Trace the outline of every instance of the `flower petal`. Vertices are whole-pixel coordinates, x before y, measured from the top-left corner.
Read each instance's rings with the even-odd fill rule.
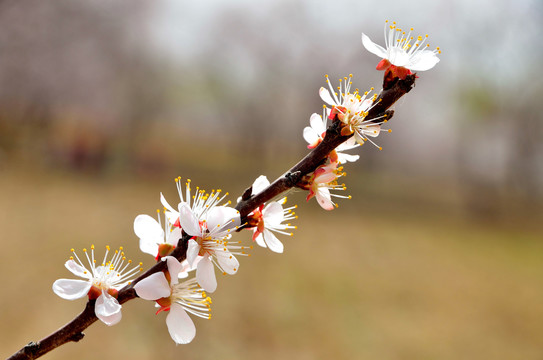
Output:
[[[358,160],[360,156],[358,155],[354,155],[343,153],[337,153],[338,157],[338,162],[343,164],[347,162],[354,162]]]
[[[110,326],[114,325],[120,321],[122,317],[121,310],[122,306],[118,303],[117,299],[110,295],[105,291],[103,290],[101,295],[96,299],[95,308],[95,313],[98,318],[107,325]]]
[[[150,254],[154,256],[158,253],[158,244],[164,242],[164,232],[162,228],[158,222],[153,218],[147,215],[138,215],[134,221],[134,231],[136,235],[140,238],[140,248],[142,252]]]
[[[254,239],[258,245],[265,248],[267,247],[264,240],[263,235],[263,233],[259,233]],[[256,232],[256,227],[255,230]]]
[[[175,257],[171,256],[167,256],[166,258],[165,256],[165,261],[167,261],[168,272],[169,272],[171,279],[170,284],[175,286],[178,282],[178,274],[183,270],[183,266]]]
[[[319,114],[315,113],[313,113],[310,118],[310,124],[312,129],[317,133],[319,137],[326,131],[326,120],[323,120],[323,119]]]
[[[232,254],[227,250],[228,251],[217,251],[215,252],[217,259],[218,262],[222,269],[227,273],[231,275],[236,273],[239,267],[239,263],[235,256]]]
[[[92,283],[89,281],[70,279],[59,279],[54,282],[52,287],[53,291],[59,296],[64,299],[73,300],[81,298],[87,295],[91,287]]]
[[[196,272],[196,277],[197,281],[202,288],[208,292],[211,293],[215,291],[217,287],[217,283],[216,279],[213,265],[209,257],[207,256],[199,261]]]
[[[199,219],[196,217],[187,203],[180,203],[179,206],[180,219],[180,224],[184,231],[188,234],[192,236],[202,236],[202,232],[199,223]]]
[[[186,254],[186,259],[191,267],[194,266],[194,262],[198,255],[201,247],[195,240],[191,239],[188,242],[188,246]]]
[[[176,213],[177,211],[172,207],[170,205],[166,200],[162,193],[160,193],[160,200],[162,204],[169,212]],[[171,221],[170,221],[170,222],[174,223]],[[174,221],[175,223],[175,220]]]
[[[236,209],[225,206],[217,206],[209,210],[207,217],[207,227],[212,237],[218,233],[221,233],[230,229],[234,229],[235,227],[240,225],[240,220],[239,213]]]
[[[171,245],[176,246],[177,246],[179,241],[182,237],[182,232],[180,228],[176,227],[168,234],[167,240],[166,242]]]
[[[194,339],[196,332],[195,326],[193,322],[181,305],[175,303],[172,304],[168,315],[166,318],[166,323],[171,337],[176,344],[185,344],[189,343]]]
[[[283,245],[271,231],[267,229],[264,229],[264,239],[266,243],[270,250],[277,253],[282,253],[284,249]]]
[[[163,272],[159,272],[151,275],[145,278],[139,282],[134,285],[135,290],[137,295],[141,298],[145,300],[157,300],[161,298],[168,297],[171,295],[171,288]]]
[[[271,225],[279,225],[284,219],[284,211],[282,205],[275,201],[271,202],[263,209],[262,214],[264,222],[264,226]]]
[[[143,253],[150,254],[150,255],[157,256],[159,248],[159,245],[155,242],[150,242],[145,239],[140,239],[139,242],[140,249]]]
[[[78,264],[73,260],[70,260],[66,261],[65,266],[70,272],[75,275],[83,278],[90,279],[92,278],[92,274],[85,268],[82,266]]]
[[[410,70],[417,71],[425,71],[430,69],[434,67],[440,60],[434,52],[428,50],[424,50],[412,56],[410,64],[407,66]]]
[[[254,195],[259,193],[271,184],[265,175],[261,175],[256,179],[252,185],[252,194]]]
[[[330,193],[328,189],[326,188],[319,188],[316,194],[316,198],[319,204],[323,209],[328,210],[332,210],[334,209],[334,205],[331,199]]]
[[[385,49],[379,45],[372,42],[368,36],[363,33],[362,34],[362,41],[363,45],[369,52],[374,54],[382,58],[386,58],[387,57],[387,53]]]
[[[305,127],[303,130],[303,137],[306,142],[310,145],[314,145],[319,139],[320,141],[320,137],[313,128],[309,127]]]
[[[322,86],[319,90],[319,94],[322,100],[323,101],[327,104],[331,106],[336,106],[340,104],[336,104],[336,103],[332,97],[327,89],[323,87]]]

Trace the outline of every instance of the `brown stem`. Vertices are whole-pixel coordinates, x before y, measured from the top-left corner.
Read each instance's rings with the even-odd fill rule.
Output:
[[[259,206],[295,186],[303,176],[309,174],[322,164],[327,155],[351,136],[341,136],[339,122],[334,122],[327,130],[326,135],[321,143],[288,171],[258,194],[251,196],[249,189],[245,191],[241,201],[237,204],[236,208],[239,212],[243,223],[247,215]],[[35,359],[68,342],[77,342],[84,337],[83,331],[97,320],[94,310],[95,300],[90,300],[83,311],[71,321],[61,328],[47,337],[37,342],[31,342],[7,359],[10,360],[26,360]],[[378,102],[369,112],[365,120],[380,119],[385,115],[390,119],[394,113],[388,109],[402,96],[411,90],[415,81],[415,75],[410,75],[404,80],[398,80],[388,89],[382,91],[377,99]],[[166,262],[160,261],[143,273],[129,285],[119,291],[118,298],[119,303],[122,304],[137,297],[133,286],[138,282],[154,273],[165,270]],[[188,241],[191,237],[184,234],[171,256],[175,257],[180,261],[185,260]]]

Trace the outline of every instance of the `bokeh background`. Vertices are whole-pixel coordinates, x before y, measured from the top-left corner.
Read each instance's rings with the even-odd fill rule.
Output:
[[[123,321],[110,329],[98,322],[88,329],[82,343],[66,345],[45,356],[49,359],[94,359],[98,358],[165,359],[539,359],[543,358],[543,163],[541,81],[543,3],[537,0],[381,1],[218,1],[144,0],[77,1],[1,0],[0,5],[0,279],[0,350],[5,358],[30,341],[40,339],[70,320],[84,307],[84,301],[63,301],[50,290],[55,279],[72,276],[63,266],[70,248],[124,246],[129,257],[150,267],[154,259],[139,252],[132,226],[136,214],[154,214],[161,190],[170,200],[177,196],[172,178],[180,175],[205,188],[228,189],[233,200],[261,173],[274,180],[308,151],[301,134],[311,114],[323,108],[317,93],[327,73],[333,80],[353,72],[356,88],[380,87],[382,74],[374,70],[379,59],[364,50],[359,40],[362,30],[380,44],[386,18],[430,37],[430,45],[442,47],[441,61],[433,70],[421,73],[415,89],[397,104],[391,132],[378,138],[382,151],[368,145],[358,150],[360,161],[347,166],[346,186],[353,198],[329,213],[305,201],[303,192],[289,194],[289,202],[299,204],[296,236],[284,239],[286,251],[281,256],[260,248],[242,260],[239,274],[220,278],[211,321],[196,319],[197,337],[189,346],[175,346],[167,332],[163,313],[155,317],[152,303],[132,300],[123,307]],[[238,235],[249,243],[250,235]]]

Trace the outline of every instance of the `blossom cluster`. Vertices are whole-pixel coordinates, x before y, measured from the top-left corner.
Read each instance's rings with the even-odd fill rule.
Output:
[[[171,205],[160,192],[160,200],[163,210],[157,210],[157,218],[142,214],[134,219],[134,231],[139,240],[140,250],[158,262],[164,262],[163,270],[135,279],[137,272],[142,270],[141,263],[134,267],[126,260],[122,247],[109,258],[110,250],[108,246],[102,261],[97,263],[92,245],[90,253],[84,249],[83,262],[72,248],[73,254],[65,265],[68,270],[85,280],[59,279],[53,285],[53,291],[62,298],[73,300],[87,296],[90,301],[95,301],[95,315],[107,325],[113,325],[121,320],[121,305],[118,300],[119,290],[131,286],[140,298],[154,302],[158,313],[167,312],[166,323],[171,338],[178,344],[187,344],[195,337],[196,329],[190,315],[207,319],[211,317],[211,298],[207,295],[216,291],[218,284],[215,272],[232,275],[237,274],[240,264],[238,257],[251,255],[247,252],[254,247],[232,239],[234,234],[245,229],[252,230],[252,242],[275,253],[282,253],[285,247],[277,235],[293,236],[291,230],[297,228],[288,221],[296,219],[295,206],[286,206],[287,197],[279,197],[257,205],[243,218],[220,189],[209,192],[193,186],[190,179],[183,183],[179,176],[175,181],[179,200]],[[307,191],[307,202],[314,197],[323,209],[331,210],[338,206],[332,198],[352,198],[338,193],[347,189],[337,181],[345,175],[344,165],[358,160],[359,156],[347,152],[368,142],[381,150],[375,141],[379,134],[392,131],[384,127],[388,120],[386,114],[368,115],[380,100],[373,87],[363,93],[352,85],[352,74],[339,80],[339,85],[335,89],[326,75],[326,87],[320,87],[319,94],[324,103],[322,115],[315,113],[310,116],[309,125],[302,130],[309,149],[316,149],[329,135],[329,121],[346,141],[334,149],[310,172],[306,174],[294,185]],[[439,49],[429,50],[425,37],[414,37],[395,26],[387,23],[385,29],[385,48],[373,43],[366,34],[362,34],[362,42],[367,51],[382,57],[376,69],[385,71],[383,86],[384,90],[399,79],[403,80],[415,71],[428,70],[437,64]],[[244,199],[258,196],[274,186],[263,174],[255,180],[248,194],[244,194]],[[173,254],[181,243],[186,249],[185,254]]]

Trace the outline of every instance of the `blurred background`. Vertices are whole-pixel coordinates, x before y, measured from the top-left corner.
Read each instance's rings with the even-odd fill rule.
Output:
[[[139,359],[278,359],[541,359],[543,355],[543,127],[541,119],[543,81],[537,70],[542,62],[543,2],[535,0],[383,1],[217,1],[134,0],[78,1],[0,0],[0,204],[1,252],[0,348],[5,358],[30,341],[37,341],[72,319],[84,306],[84,299],[72,302],[59,299],[50,288],[55,279],[72,276],[63,266],[71,248],[124,246],[128,257],[149,267],[154,260],[139,251],[132,225],[136,214],[155,214],[161,192],[175,203],[174,177],[181,176],[206,189],[221,188],[230,192],[232,201],[261,173],[274,180],[307,152],[302,133],[312,113],[323,109],[318,90],[328,73],[333,80],[353,72],[355,88],[380,88],[383,74],[374,70],[379,59],[361,47],[361,31],[382,45],[384,21],[390,19],[418,34],[428,33],[432,47],[441,46],[441,61],[432,71],[422,72],[414,90],[395,106],[396,114],[389,127],[394,131],[377,139],[382,151],[368,145],[353,152],[362,156],[356,164],[347,164],[345,181],[353,200],[339,201],[339,208],[328,214],[301,192],[289,194],[289,204],[299,203],[298,229],[293,238],[284,238],[285,254],[279,255],[258,247],[241,265],[238,275],[221,277],[213,299],[213,319],[208,321],[196,319],[197,337],[189,346],[175,346],[167,333],[164,317],[149,302],[132,301],[123,306],[124,321],[112,328],[95,323],[80,344],[68,344],[45,356],[49,359],[94,359],[98,356]],[[238,235],[249,243],[250,233]]]

